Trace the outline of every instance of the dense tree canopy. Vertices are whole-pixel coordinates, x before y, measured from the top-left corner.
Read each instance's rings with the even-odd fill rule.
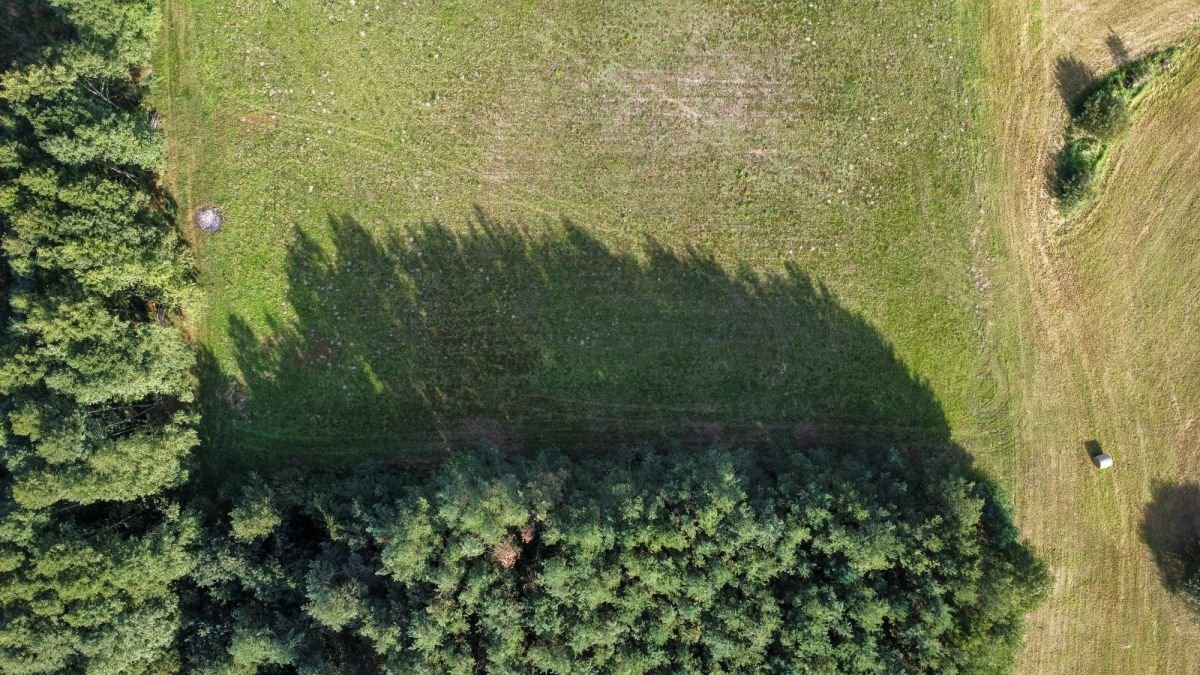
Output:
[[[142,86],[136,70],[149,56],[149,37],[159,22],[155,3],[136,1],[68,0],[50,3],[62,24],[72,29],[66,37],[44,46],[39,62],[7,70],[0,79],[1,122],[0,206],[4,253],[12,281],[8,300],[10,315],[0,355],[0,393],[8,397],[8,440],[5,457],[16,500],[35,509],[60,501],[124,500],[149,495],[183,481],[182,461],[195,440],[188,418],[176,409],[191,398],[190,371],[194,356],[155,308],[180,309],[192,293],[185,279],[187,260],[172,227],[155,203],[152,170],[158,163],[162,143],[139,108]],[[129,459],[139,456],[150,468],[134,468]]]
[[[177,670],[174,643],[181,616],[173,585],[187,574],[193,564],[188,547],[194,541],[195,523],[180,515],[178,507],[165,503],[112,506],[77,517],[9,508],[0,526],[0,669],[6,673],[141,672],[156,667],[163,671]]]
[[[266,664],[288,664],[303,671],[380,670],[391,672],[741,672],[759,670],[818,672],[972,672],[1002,669],[1012,661],[1023,617],[1044,588],[1044,570],[1023,545],[991,486],[937,461],[916,462],[894,452],[740,452],[717,449],[706,452],[627,451],[584,461],[553,453],[518,460],[487,450],[459,455],[425,480],[405,486],[385,471],[365,471],[336,482],[319,475],[290,474],[249,484],[205,536],[213,542],[196,571],[198,616],[189,632],[187,655],[197,670],[245,669]]]
[[[169,319],[191,299],[186,253],[163,210],[153,174],[162,151],[162,139],[147,125],[139,75],[159,20],[156,3],[139,0],[54,0],[46,6],[28,7],[20,25],[7,28],[4,56],[12,61],[0,76],[0,227],[5,265],[5,328],[0,347],[0,432],[0,672],[122,672],[177,669],[176,634],[181,618],[175,585],[191,570],[195,523],[160,493],[185,481],[185,460],[197,440],[193,415],[184,405],[192,399],[190,374],[194,357]]]

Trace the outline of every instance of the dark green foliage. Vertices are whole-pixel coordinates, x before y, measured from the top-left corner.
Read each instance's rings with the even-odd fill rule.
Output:
[[[1129,103],[1126,97],[1117,88],[1104,88],[1094,93],[1085,100],[1076,121],[1080,127],[1096,138],[1104,142],[1110,142],[1127,129],[1130,123],[1131,116]]]
[[[1191,574],[1189,575],[1180,582],[1179,591],[1189,608],[1197,618],[1200,618],[1200,564],[1197,564]]]
[[[236,541],[251,542],[271,535],[282,522],[281,517],[273,502],[274,498],[271,488],[259,481],[245,487],[241,498],[230,514],[231,526],[231,535]]]
[[[1094,194],[1094,179],[1097,168],[1097,154],[1104,149],[1101,143],[1092,138],[1080,137],[1069,140],[1060,155],[1058,169],[1057,197],[1063,205],[1075,205],[1091,199]]]
[[[1176,58],[1181,50],[1176,48],[1150,54],[1116,70],[1091,88],[1072,111],[1072,119],[1068,127],[1066,142],[1060,154],[1055,179],[1055,192],[1063,212],[1070,213],[1092,200],[1096,193],[1095,183],[1101,174],[1111,146],[1129,129],[1138,99],[1154,78],[1167,70],[1165,64]]]
[[[155,4],[135,0],[52,2],[74,35],[45,48],[41,61],[5,72],[0,80],[0,119],[7,159],[0,170],[0,212],[5,260],[14,282],[8,300],[9,318],[0,352],[0,392],[7,398],[8,428],[5,462],[13,478],[12,496],[31,509],[62,501],[83,503],[138,498],[182,482],[182,463],[195,440],[191,418],[178,412],[179,404],[192,398],[189,372],[194,358],[162,310],[181,307],[191,295],[180,244],[149,190],[161,147],[137,106],[142,86],[131,73],[148,56],[149,36],[158,22]]]
[[[158,28],[157,5],[143,0],[55,0],[19,10],[24,27],[3,29],[15,42],[1,46],[7,70],[0,74],[0,234],[3,238],[5,322],[0,358],[0,671],[9,673],[178,671],[175,644],[181,613],[173,585],[191,570],[195,525],[176,505],[155,495],[184,481],[186,458],[197,441],[194,415],[182,406],[193,398],[189,373],[194,358],[167,317],[191,298],[186,258],[153,186],[163,141],[146,125],[137,70],[149,55],[150,37]]]
[[[8,508],[0,524],[0,671],[7,673],[135,672],[151,669],[174,670],[174,641],[181,615],[172,585],[187,574],[193,563],[187,549],[195,537],[194,521],[180,515],[178,506],[131,503],[95,511],[78,511],[62,516],[46,512]]]
[[[938,461],[922,465],[894,452],[791,452],[754,454],[717,449],[706,452],[617,452],[598,460],[569,460],[555,452],[517,461],[490,451],[459,455],[420,484],[403,486],[383,471],[363,472],[343,480],[291,475],[247,491],[235,504],[232,523],[215,524],[209,538],[215,543],[196,573],[198,617],[186,649],[191,668],[208,672],[275,662],[311,672],[353,667],[391,672],[621,672],[873,671],[974,672],[1008,667],[1019,643],[1022,617],[1046,588],[1045,570],[1018,541],[1010,516],[989,485]],[[246,514],[260,512],[267,491],[280,520],[248,537],[237,531]]]

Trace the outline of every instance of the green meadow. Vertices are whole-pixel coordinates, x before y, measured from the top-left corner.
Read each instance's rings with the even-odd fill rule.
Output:
[[[887,3],[659,2],[197,2],[168,2],[168,29],[157,56],[154,96],[171,144],[168,176],[182,213],[209,203],[224,210],[225,229],[209,237],[195,232],[206,309],[194,319],[202,349],[207,461],[250,466],[291,460],[344,462],[369,457],[420,458],[480,436],[504,446],[586,448],[616,439],[752,439],[762,434],[885,434],[892,438],[955,439],[978,451],[999,440],[984,354],[982,299],[991,244],[980,218],[979,22],[956,2]]]

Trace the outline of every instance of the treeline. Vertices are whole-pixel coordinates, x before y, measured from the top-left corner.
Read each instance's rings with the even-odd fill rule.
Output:
[[[150,45],[161,24],[156,3],[143,0],[53,0],[17,4],[5,18],[4,71],[0,79],[0,223],[5,263],[5,328],[0,350],[3,452],[0,476],[0,673],[27,673],[176,671],[175,642],[181,612],[173,586],[191,568],[194,523],[164,491],[184,483],[186,458],[197,441],[193,417],[183,405],[192,399],[192,354],[171,322],[192,296],[187,255],[167,217],[166,204],[154,181],[164,144],[141,107]]]
[[[1102,176],[1105,163],[1112,148],[1131,125],[1135,107],[1156,77],[1169,71],[1183,54],[1182,48],[1173,48],[1150,54],[1119,68],[1091,87],[1071,111],[1071,120],[1066,131],[1066,141],[1058,162],[1056,190],[1061,210],[1066,213],[1074,212],[1095,198],[1097,184]]]
[[[195,573],[194,617],[184,636],[187,670],[198,672],[251,672],[264,667],[287,667],[303,673],[340,672],[572,673],[577,672],[993,672],[1012,665],[1025,615],[1047,586],[1044,568],[1018,540],[1009,514],[988,483],[973,478],[945,457],[910,459],[895,451],[624,451],[591,458],[506,456],[486,448],[457,456],[427,477],[402,479],[402,474],[372,466],[340,479],[308,470],[254,481],[207,510],[206,546]]]

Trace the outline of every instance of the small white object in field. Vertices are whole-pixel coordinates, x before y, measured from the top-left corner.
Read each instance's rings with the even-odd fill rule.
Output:
[[[196,210],[194,216],[194,221],[197,227],[202,231],[208,234],[214,233],[220,230],[223,222],[223,215],[219,209],[213,206],[203,206]]]
[[[1102,470],[1111,468],[1113,465],[1113,458],[1106,453],[1102,453],[1093,457],[1093,462],[1098,469]]]

